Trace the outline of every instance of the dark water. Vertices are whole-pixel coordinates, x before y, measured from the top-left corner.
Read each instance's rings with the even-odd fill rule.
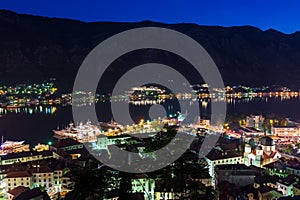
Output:
[[[14,111],[8,111],[0,110],[1,117],[0,118],[0,136],[4,136],[4,140],[24,140],[28,143],[33,144],[37,144],[38,142],[45,143],[49,141],[54,141],[52,130],[57,128],[58,125],[60,128],[65,127],[73,120],[71,106],[65,107],[40,107],[31,109]],[[243,100],[235,100],[227,104],[227,113],[230,114],[240,113],[247,114],[255,113],[260,114],[266,114],[273,113],[296,119],[300,119],[300,99],[298,98],[284,100],[278,99],[255,99],[251,101]],[[97,114],[99,121],[110,121],[112,117],[110,111],[110,103],[102,102],[96,106],[97,110]],[[136,121],[142,118],[147,120],[148,116],[148,111],[151,106],[131,106],[129,107],[132,118]],[[162,104],[166,109],[168,114],[176,113],[179,109],[176,103],[169,101]],[[201,116],[209,115],[210,103],[200,103]],[[192,105],[198,102],[190,102]],[[126,102],[121,102],[119,103],[123,104]]]

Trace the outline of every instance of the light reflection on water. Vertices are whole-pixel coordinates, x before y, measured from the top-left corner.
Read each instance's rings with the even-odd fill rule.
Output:
[[[32,115],[33,114],[40,113],[48,115],[53,115],[57,111],[57,107],[55,106],[35,106],[33,107],[3,107],[5,108],[0,107],[0,115],[6,115],[10,113],[21,114],[28,114]]]
[[[71,106],[38,106],[34,107],[26,107],[10,109],[4,108],[0,108],[0,136],[4,135],[4,139],[21,140],[25,140],[32,144],[40,142],[46,143],[50,140],[54,140],[52,130],[58,127],[63,128],[73,121]],[[227,105],[227,114],[243,113],[244,114],[259,113],[263,114],[274,113],[296,119],[300,119],[300,98],[261,97],[263,98],[242,98],[226,99]],[[129,107],[131,116],[134,121],[138,121],[142,118],[147,120],[149,108],[153,105],[135,105],[129,104]],[[107,122],[112,120],[110,102],[98,102],[96,105],[97,114],[99,121]],[[201,117],[205,117],[209,116],[210,110],[210,102],[213,99],[187,99],[186,101],[191,105],[199,103]],[[179,110],[178,105],[175,100],[167,100],[159,103],[167,109],[167,114],[174,114]],[[121,104],[128,104],[126,101],[117,101]],[[84,105],[83,107],[79,109],[85,109]]]
[[[247,103],[251,104],[260,102],[261,103],[268,103],[268,101],[276,101],[279,103],[285,101],[291,100],[295,101],[296,100],[300,100],[300,98],[295,96],[273,96],[253,97],[249,97],[237,98],[228,98],[224,97],[212,98],[189,98],[183,100],[189,102],[190,106],[194,105],[195,103],[199,103],[201,110],[208,111],[209,107],[211,101],[216,102],[226,102],[229,107],[235,107],[239,104],[247,104]],[[30,115],[39,113],[49,115],[54,115],[58,109],[62,109],[64,107],[71,107],[69,106],[55,106],[51,105],[47,106],[43,105],[37,106],[12,107],[0,107],[0,115],[6,115],[10,113],[19,114],[30,114]],[[168,105],[165,107],[167,111],[172,112],[172,109],[177,109],[173,102],[177,99],[171,98],[169,99],[162,99],[152,100],[146,99],[142,100],[128,101],[125,99],[115,99],[108,101],[100,101],[95,104],[97,105],[110,104],[111,101],[122,103],[126,103],[133,107],[149,107],[153,105],[158,105],[156,104],[164,105]],[[81,107],[90,106],[93,104],[89,103],[82,103]],[[96,110],[102,110],[101,106]]]

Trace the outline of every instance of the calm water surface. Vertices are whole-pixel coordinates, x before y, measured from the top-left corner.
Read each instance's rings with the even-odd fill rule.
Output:
[[[37,144],[38,142],[45,143],[49,141],[55,141],[52,130],[58,127],[62,128],[67,126],[73,119],[71,106],[61,107],[52,107],[47,107],[25,108],[22,109],[9,111],[0,108],[0,136],[4,136],[4,140],[24,140],[28,143],[32,144]],[[273,113],[290,117],[294,119],[300,119],[300,99],[296,98],[283,100],[274,98],[272,99],[255,99],[250,101],[246,100],[234,100],[227,104],[227,111],[229,114],[240,113],[248,114],[255,113],[260,113],[264,114]],[[148,111],[151,106],[136,106],[130,105],[129,107],[132,118],[137,121],[142,118],[147,120],[148,116]],[[99,121],[109,121],[111,118],[110,107],[110,103],[107,102],[97,103],[97,113]],[[167,101],[161,104],[166,108],[169,115],[175,113],[179,110],[177,104],[172,101]],[[200,102],[201,116],[207,116],[210,111],[210,103]],[[188,100],[191,105],[198,102]],[[123,104],[126,102],[119,102]]]

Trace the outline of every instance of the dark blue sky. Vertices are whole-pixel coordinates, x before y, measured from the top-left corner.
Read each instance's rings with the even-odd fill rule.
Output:
[[[23,13],[53,17],[57,17],[77,19],[85,21],[126,21],[131,22],[135,21],[150,20],[169,23],[190,22],[205,25],[236,26],[237,25],[250,25],[258,27],[264,30],[271,28],[279,30],[286,33],[292,33],[300,29],[300,1],[294,0],[287,0],[283,1],[279,0],[250,0],[246,1],[240,0],[208,0],[204,1],[200,0],[159,0],[68,0],[0,0],[0,8],[15,11],[19,13]]]

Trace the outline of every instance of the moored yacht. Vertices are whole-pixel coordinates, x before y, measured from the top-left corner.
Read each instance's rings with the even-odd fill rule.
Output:
[[[54,137],[60,139],[71,138],[78,141],[79,142],[83,143],[86,142],[91,142],[96,141],[96,138],[103,133],[101,131],[96,125],[92,125],[90,121],[89,121],[84,124],[85,123],[80,123],[79,125],[75,127],[73,123],[70,123],[68,127],[64,129],[60,130],[53,130],[54,134]]]

